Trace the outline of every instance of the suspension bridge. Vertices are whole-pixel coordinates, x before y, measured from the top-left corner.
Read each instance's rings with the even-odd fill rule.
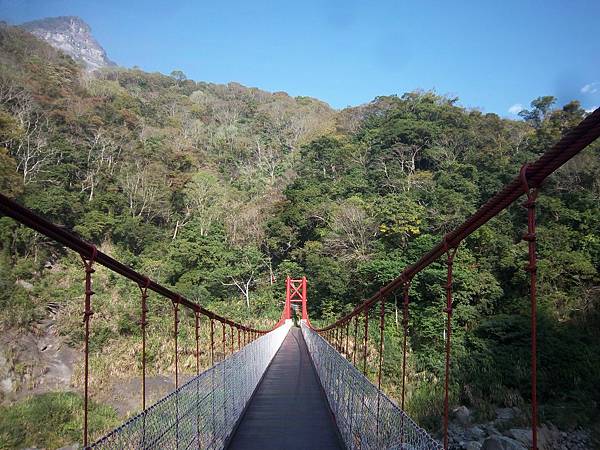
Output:
[[[522,239],[528,242],[529,301],[531,310],[531,413],[532,449],[538,448],[536,307],[537,303],[536,198],[544,180],[600,136],[600,113],[600,108],[589,115],[535,162],[524,165],[514,179],[462,224],[448,234],[417,261],[345,316],[324,327],[314,327],[309,319],[306,278],[286,279],[286,300],[280,320],[269,330],[256,329],[217,314],[152,280],[100,251],[96,247],[0,194],[0,212],[79,254],[83,263],[85,282],[83,313],[84,341],[84,396],[82,440],[84,448],[103,449],[337,449],[448,449],[449,383],[451,375],[454,256],[462,241],[483,225],[524,196],[527,226]],[[90,331],[93,326],[92,279],[96,265],[101,265],[137,284],[140,290],[140,324],[142,337],[140,399],[142,412],[95,442],[90,442],[88,428]],[[410,286],[415,275],[443,257],[446,265],[445,304],[440,310],[446,325],[443,429],[439,436],[432,436],[405,414],[407,341],[410,330]],[[151,291],[172,304],[175,371],[175,391],[150,406],[146,406],[146,334],[148,306],[147,301]],[[385,341],[386,303],[396,292],[402,295],[402,359],[394,362],[403,368],[399,402],[393,401],[381,389]],[[181,307],[189,309],[195,317],[195,342],[196,376],[179,384],[179,316]],[[207,326],[212,367],[200,373],[200,329]],[[367,377],[367,359],[375,357],[376,375],[374,381]],[[300,328],[293,324],[294,311],[300,316]],[[218,362],[217,352],[223,356]]]

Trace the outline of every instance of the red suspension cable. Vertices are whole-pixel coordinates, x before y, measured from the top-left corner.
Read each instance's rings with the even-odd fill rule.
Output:
[[[412,265],[405,268],[399,276],[380,290],[385,295],[389,295],[398,289],[407,279],[411,279],[446,253],[445,244],[455,248],[459,243],[518,199],[523,193],[522,176],[519,175],[483,205],[475,213],[459,226],[446,235],[443,241],[435,246]],[[581,123],[564,135],[560,141],[533,163],[527,166],[524,176],[532,186],[539,187],[544,180],[561,166],[580,152],[600,136],[600,107],[584,119]],[[379,292],[360,304],[352,311],[321,330],[333,328],[353,316],[369,308],[378,301]]]

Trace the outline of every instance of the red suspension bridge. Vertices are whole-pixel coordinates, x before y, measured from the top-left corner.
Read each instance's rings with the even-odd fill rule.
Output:
[[[600,136],[600,112],[598,108],[535,162],[524,165],[514,180],[416,262],[342,318],[322,328],[313,328],[308,315],[306,278],[286,280],[286,303],[280,321],[271,330],[259,330],[218,315],[126,266],[66,230],[55,225],[0,194],[0,212],[78,253],[82,258],[85,275],[85,292],[83,309],[84,337],[84,386],[83,443],[85,448],[113,449],[268,448],[431,449],[448,448],[449,382],[451,375],[453,292],[453,261],[462,241],[524,195],[528,226],[522,238],[528,242],[529,297],[531,312],[531,412],[532,448],[537,449],[538,414],[537,409],[536,286],[537,274],[535,205],[538,190],[546,178]],[[98,264],[138,284],[140,291],[140,325],[142,334],[141,413],[96,442],[89,442],[88,426],[90,329],[93,325],[92,277]],[[443,430],[440,443],[405,414],[407,342],[410,322],[410,287],[414,276],[442,257],[446,259],[445,308],[440,311],[446,322]],[[151,406],[146,405],[146,354],[147,300],[151,291],[172,303],[175,368],[175,391]],[[396,293],[402,293],[403,360],[394,362],[402,366],[402,380],[399,404],[389,399],[381,390],[386,314],[385,303]],[[182,386],[179,382],[178,345],[180,307],[192,310],[195,320],[196,375]],[[200,326],[207,326],[212,367],[200,374]],[[366,377],[368,350],[376,347],[377,365],[375,384]],[[300,330],[292,326],[292,310],[297,310],[301,318]],[[214,357],[218,346],[225,357],[220,362]]]

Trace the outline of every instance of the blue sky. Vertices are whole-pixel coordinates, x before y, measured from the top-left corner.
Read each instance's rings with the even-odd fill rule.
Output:
[[[285,91],[291,94],[317,97],[337,108],[368,102],[378,95],[399,94],[416,89],[435,89],[438,93],[458,96],[462,105],[510,117],[521,106],[542,95],[557,95],[560,104],[578,98],[586,109],[600,106],[600,0],[524,0],[370,1],[340,0],[262,1],[64,0],[0,0],[0,18],[14,24],[47,16],[78,15],[90,24],[94,34],[113,60],[126,67],[136,65],[145,70],[169,73],[174,69],[183,70],[191,79],[223,83],[233,81],[271,91]]]

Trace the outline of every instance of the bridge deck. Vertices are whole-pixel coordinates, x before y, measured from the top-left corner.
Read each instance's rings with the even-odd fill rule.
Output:
[[[311,361],[300,329],[292,327],[267,371],[230,442],[228,448],[234,450],[240,449],[253,450],[286,449],[290,450],[301,449],[343,449],[344,447],[317,375]]]

